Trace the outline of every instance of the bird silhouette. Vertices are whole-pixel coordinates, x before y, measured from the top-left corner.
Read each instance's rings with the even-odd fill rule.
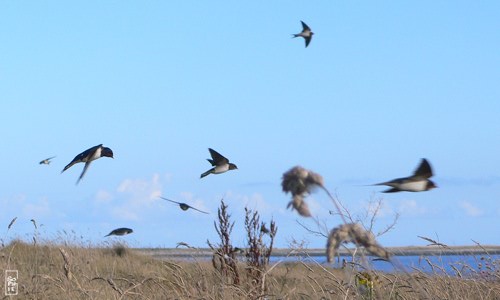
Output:
[[[297,34],[293,34],[293,36],[294,38],[299,37],[303,37],[305,41],[305,47],[308,47],[314,33],[311,30],[308,25],[301,21],[302,26],[303,28],[302,32],[301,32]]]
[[[113,235],[117,236],[121,236],[126,235],[134,232],[133,231],[133,230],[129,228],[118,228],[113,230],[110,233],[104,237],[107,237]]]
[[[212,158],[213,159],[207,159],[207,161],[214,167],[201,174],[200,178],[202,178],[210,174],[218,174],[226,172],[230,170],[238,169],[236,168],[238,167],[234,164],[229,162],[229,160],[216,151],[210,148],[209,149],[210,154]]]
[[[161,197],[160,197],[161,199],[172,202],[178,204],[180,208],[184,211],[188,210],[189,208],[193,209],[202,213],[209,214],[209,213],[198,209],[189,205],[185,203],[178,202],[167,198]]]
[[[424,157],[421,162],[417,168],[411,176],[401,178],[397,178],[392,180],[380,183],[374,184],[375,185],[384,185],[392,187],[391,188],[382,192],[386,193],[390,193],[403,191],[416,192],[428,191],[429,190],[437,187],[433,181],[428,179],[433,176],[432,169],[428,161]]]
[[[43,160],[39,162],[39,164],[43,164],[48,165],[50,164],[52,159],[56,157],[57,156],[52,156],[54,157],[50,157]]]
[[[77,185],[85,174],[92,161],[97,159],[101,157],[109,157],[113,158],[113,153],[110,148],[104,147],[101,144],[90,148],[79,154],[67,165],[64,168],[61,172],[62,173],[68,169],[72,166],[77,163],[84,162],[85,164],[84,168],[81,174],[76,183]]]

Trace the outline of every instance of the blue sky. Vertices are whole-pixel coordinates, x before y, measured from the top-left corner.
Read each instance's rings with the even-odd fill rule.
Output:
[[[291,196],[282,193],[280,183],[283,172],[298,164],[319,173],[353,216],[360,216],[370,209],[369,200],[383,198],[383,205],[374,230],[382,230],[398,212],[400,217],[394,230],[380,237],[380,242],[386,246],[425,245],[418,235],[432,238],[451,245],[499,243],[500,213],[500,121],[500,26],[498,1],[341,2],[337,1],[296,2],[282,1],[245,3],[166,1],[89,1],[68,3],[64,1],[3,1],[0,5],[0,83],[3,113],[0,122],[2,168],[0,198],[4,239],[32,237],[32,217],[41,225],[40,235],[47,239],[74,239],[98,244],[107,241],[102,237],[116,227],[133,227],[134,234],[122,238],[135,247],[174,247],[178,241],[205,248],[207,239],[218,240],[213,225],[220,200],[223,196],[236,223],[232,241],[239,246],[244,244],[243,207],[258,209],[264,222],[274,218],[278,226],[277,247],[288,247],[293,240],[303,241],[310,247],[324,247],[326,240],[307,233],[296,220],[315,230],[316,224],[285,208]],[[381,194],[382,187],[364,186],[411,174],[423,156],[431,162],[439,188],[428,192]],[[101,143],[113,149],[116,159],[101,158],[93,163],[79,185],[74,185],[84,165],[76,165],[61,175],[61,169],[81,151]],[[331,229],[341,223],[339,218],[328,215],[333,206],[324,193],[317,192],[307,199],[313,213]],[[214,148],[239,166],[239,170],[199,179],[200,174],[210,168],[208,147]],[[302,39],[291,39],[291,34],[301,31],[300,19],[307,23],[316,34],[307,49]],[[183,210],[157,197],[161,195],[210,211],[210,216]],[[50,166],[38,165],[40,160],[57,155]],[[18,219],[7,235],[6,226],[16,215]]]

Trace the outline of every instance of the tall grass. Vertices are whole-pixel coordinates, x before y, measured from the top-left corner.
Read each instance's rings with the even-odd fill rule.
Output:
[[[13,241],[0,250],[0,265],[2,269],[17,269],[19,273],[19,299],[234,299],[500,299],[500,276],[497,262],[487,256],[483,259],[490,269],[485,266],[481,273],[456,275],[443,273],[436,268],[434,273],[428,273],[415,269],[410,273],[387,273],[361,269],[355,264],[348,264],[343,268],[334,268],[316,263],[305,256],[295,262],[282,262],[266,270],[266,289],[261,293],[255,293],[255,276],[250,272],[241,272],[239,284],[229,282],[207,261],[188,261],[158,260],[122,245],[109,246],[105,248],[73,245],[62,245],[46,243],[33,244],[20,241]],[[240,261],[236,266],[241,270],[245,270],[246,264]]]

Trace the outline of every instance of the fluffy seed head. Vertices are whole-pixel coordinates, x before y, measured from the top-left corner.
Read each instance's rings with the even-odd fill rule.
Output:
[[[282,181],[282,190],[286,193],[291,193],[293,197],[291,202],[289,202],[287,207],[291,207],[297,210],[300,215],[304,217],[310,217],[311,215],[307,204],[303,199],[316,187],[323,187],[323,180],[322,176],[309,170],[303,168],[299,166],[295,166],[283,174]]]
[[[316,186],[323,186],[323,180],[322,176],[309,170],[303,168],[299,166],[295,166],[283,174],[282,181],[282,188],[285,193],[289,192],[293,195],[302,195],[310,192]]]
[[[291,207],[294,209],[296,209],[299,214],[304,217],[311,217],[311,214],[308,207],[307,203],[306,203],[301,195],[294,195],[292,201],[288,203],[287,208]]]
[[[331,230],[327,243],[327,261],[330,262],[334,259],[336,252],[341,244],[342,243],[352,242],[359,246],[363,246],[371,254],[385,259],[389,259],[390,253],[378,244],[374,236],[371,232],[367,231],[360,225],[356,223],[350,223],[348,224],[341,225]]]

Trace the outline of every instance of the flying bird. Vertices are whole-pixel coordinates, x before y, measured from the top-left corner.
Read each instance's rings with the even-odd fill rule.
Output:
[[[38,163],[40,164],[44,164],[49,165],[51,163],[51,159],[55,158],[57,156],[52,156],[54,157],[50,157],[43,160]]]
[[[120,228],[112,230],[109,234],[104,237],[107,237],[112,235],[121,236],[126,235],[134,232],[133,231],[133,230],[129,228]]]
[[[437,187],[429,178],[433,176],[433,173],[430,165],[428,161],[424,158],[421,162],[417,169],[415,170],[413,175],[406,177],[394,179],[389,181],[376,184],[374,185],[386,185],[392,187],[389,189],[382,192],[386,193],[398,192],[402,191],[417,192],[427,191]]]
[[[189,209],[189,208],[193,209],[202,213],[209,214],[208,212],[202,211],[189,205],[185,203],[181,203],[176,201],[165,198],[160,196],[160,198],[174,203],[178,204],[183,211],[185,211]]]
[[[85,174],[92,161],[104,156],[113,158],[113,153],[110,148],[104,147],[103,148],[102,144],[90,148],[79,154],[67,165],[64,168],[61,173],[62,173],[68,169],[72,166],[77,163],[84,162],[85,164],[84,168],[79,178],[76,183],[77,185]]]
[[[293,38],[299,37],[303,37],[305,41],[305,47],[308,47],[314,33],[311,30],[308,25],[301,21],[303,29],[302,32],[301,32],[297,34],[293,34]]]
[[[229,163],[229,160],[214,150],[210,148],[209,149],[210,154],[212,158],[213,159],[207,159],[207,161],[214,167],[200,175],[200,179],[210,174],[218,174],[223,173],[229,170],[233,170],[238,168],[237,167],[234,163]]]

